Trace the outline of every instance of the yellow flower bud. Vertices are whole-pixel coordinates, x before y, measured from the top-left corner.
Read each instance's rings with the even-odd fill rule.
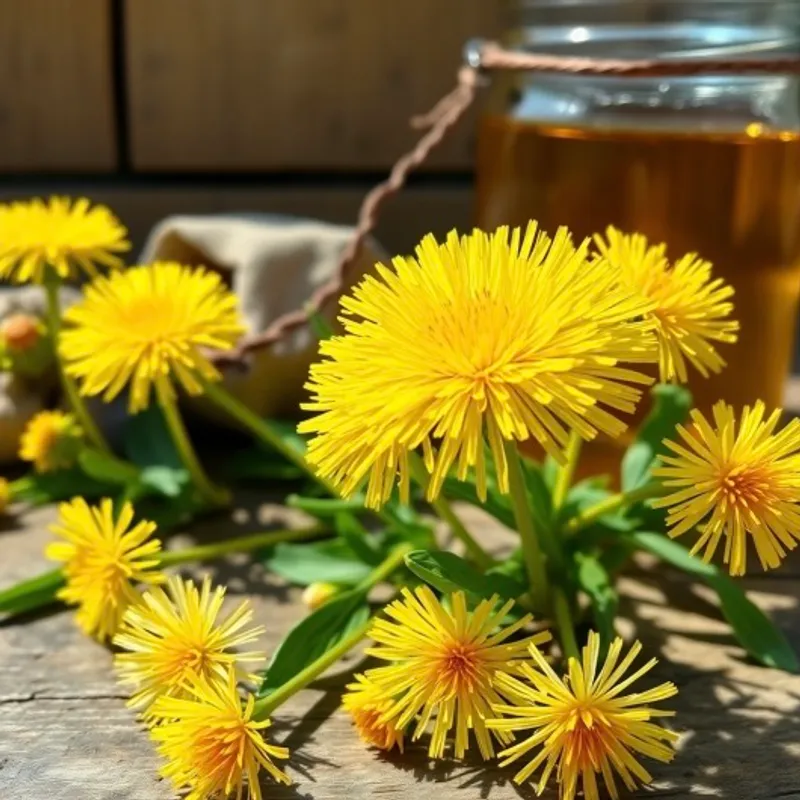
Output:
[[[314,611],[340,592],[339,588],[333,584],[322,582],[316,582],[307,586],[303,593],[302,598],[303,603],[308,607],[310,611]]]

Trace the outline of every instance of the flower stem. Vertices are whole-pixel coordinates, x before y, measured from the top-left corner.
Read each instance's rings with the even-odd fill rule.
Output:
[[[159,566],[171,566],[191,562],[212,561],[221,556],[233,553],[242,553],[269,547],[280,543],[302,541],[318,537],[324,530],[323,525],[314,525],[306,528],[273,530],[202,545],[198,545],[171,551],[165,551],[159,554]]]
[[[559,468],[558,474],[553,494],[553,507],[556,512],[562,507],[572,483],[579,458],[581,449],[582,441],[581,437],[574,431],[572,431],[565,451],[566,459],[565,463]]]
[[[158,400],[173,441],[184,465],[189,473],[194,484],[209,503],[215,506],[224,506],[229,504],[230,496],[228,491],[214,485],[208,477],[200,461],[190,440],[176,403],[169,390],[156,383]]]
[[[360,642],[366,635],[372,623],[370,618],[331,648],[265,698],[258,701],[255,706],[254,719],[265,719],[277,708],[293,695],[306,687]],[[406,555],[413,549],[411,545],[406,544],[398,547],[379,565],[365,579],[354,591],[366,592],[372,587],[388,578],[403,562]]]
[[[473,560],[483,571],[493,566],[494,561],[469,532],[455,513],[446,497],[440,492],[438,496],[429,502],[442,520],[448,524],[453,534],[462,541],[468,553]],[[429,475],[421,458],[418,453],[411,451],[409,455],[409,459],[411,474],[424,491],[428,491]]]
[[[568,521],[564,527],[565,534],[572,535],[590,526],[600,518],[617,510],[643,500],[655,498],[664,493],[664,489],[662,485],[656,482],[651,482],[633,490],[615,494],[584,510]]]
[[[202,380],[204,392],[207,397],[253,433],[268,446],[305,472],[315,480],[321,483],[333,494],[338,496],[336,490],[315,473],[302,454],[290,446],[278,435],[271,428],[260,416],[231,394],[218,383]]]
[[[506,441],[504,446],[508,467],[510,495],[518,530],[521,540],[523,558],[529,578],[531,599],[535,608],[541,611],[547,607],[548,595],[548,581],[544,560],[537,535],[531,510],[529,505],[520,458],[514,441]]]
[[[561,586],[556,586],[553,590],[553,611],[554,621],[558,630],[561,645],[564,656],[568,659],[572,657],[579,659],[580,654],[575,635],[572,616],[567,598]]]
[[[48,270],[49,274],[44,282],[47,304],[48,323],[56,351],[59,375],[67,399],[88,440],[97,448],[104,453],[110,453],[111,449],[87,408],[72,377],[67,374],[58,349],[61,327],[61,313],[59,299],[60,280],[53,270]]]

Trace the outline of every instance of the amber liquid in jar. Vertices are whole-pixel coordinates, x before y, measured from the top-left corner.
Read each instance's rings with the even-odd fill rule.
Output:
[[[705,412],[720,398],[738,407],[761,398],[771,407],[781,406],[785,380],[794,349],[800,278],[800,137],[796,134],[766,134],[755,124],[739,135],[642,131],[622,132],[588,128],[550,127],[490,115],[481,122],[478,151],[477,224],[487,230],[502,224],[523,225],[535,218],[551,234],[560,225],[567,225],[578,239],[604,230],[610,224],[628,232],[641,231],[654,243],[666,242],[671,259],[693,251],[713,263],[714,273],[734,286],[734,315],[741,325],[738,344],[718,346],[728,365],[720,374],[706,379],[694,371],[689,384],[697,406]]]

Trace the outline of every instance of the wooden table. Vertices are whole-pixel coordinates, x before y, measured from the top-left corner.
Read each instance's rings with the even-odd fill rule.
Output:
[[[800,800],[800,678],[750,664],[734,642],[708,594],[664,567],[624,579],[622,633],[642,637],[651,653],[662,655],[656,678],[674,680],[680,688],[675,726],[684,733],[679,754],[672,765],[652,765],[656,783],[639,796],[663,798],[714,797],[730,800]],[[125,693],[115,684],[109,652],[85,638],[74,626],[70,612],[61,612],[16,624],[0,624],[0,800],[166,800],[175,796],[169,785],[157,778],[158,760],[146,736],[125,706]],[[265,796],[271,800],[303,799],[326,800],[404,800],[415,793],[436,793],[438,800],[533,798],[533,791],[510,783],[510,772],[477,762],[428,764],[423,746],[412,746],[404,756],[384,757],[363,747],[338,703],[347,671],[341,667],[278,711],[274,737],[293,750],[289,770],[294,787],[266,786]],[[297,589],[288,587],[244,559],[235,558],[211,568],[217,580],[228,584],[231,595],[251,595],[260,621],[269,628],[262,646],[270,649],[304,612]],[[14,525],[0,532],[0,587],[32,574],[47,566],[41,555],[53,509],[21,511]],[[767,578],[754,576],[746,581],[754,599],[772,614],[793,641],[800,643],[800,559]],[[231,519],[207,523],[192,532],[199,539],[223,532],[262,529],[278,512],[251,505],[233,512]],[[485,543],[496,543],[507,535],[471,509],[461,511]],[[170,547],[187,541],[172,539]]]

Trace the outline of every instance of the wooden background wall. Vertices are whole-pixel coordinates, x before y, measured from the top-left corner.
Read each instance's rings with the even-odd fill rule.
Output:
[[[140,244],[149,228],[164,214],[243,210],[302,214],[351,223],[362,195],[416,139],[408,118],[429,108],[453,83],[465,42],[474,36],[495,36],[502,0],[93,0],[0,0],[0,199],[52,192],[79,193],[112,203]],[[389,248],[407,248],[429,228],[440,230],[469,222],[474,119],[461,124],[425,168],[425,177],[390,206],[382,230]]]
[[[411,140],[408,117],[426,109],[452,84],[465,40],[496,32],[497,0],[152,0],[0,0],[0,168],[5,172],[51,172],[112,173],[123,166],[137,172],[385,169]],[[471,163],[470,127],[465,125],[439,153],[430,169],[467,169]]]

